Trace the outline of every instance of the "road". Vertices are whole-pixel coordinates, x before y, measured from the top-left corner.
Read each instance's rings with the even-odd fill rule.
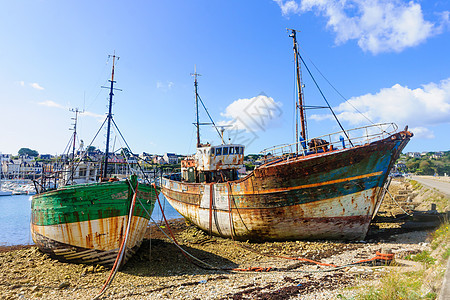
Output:
[[[450,179],[445,177],[438,178],[431,176],[413,176],[410,178],[418,182],[429,187],[434,188],[447,195],[448,196],[450,196]]]
[[[412,176],[411,180],[412,179],[420,183],[429,187],[434,188],[445,194],[450,197],[450,177],[444,177],[422,176]],[[439,297],[439,300],[443,300],[450,299],[450,258],[447,262],[447,269],[445,273],[444,278]]]

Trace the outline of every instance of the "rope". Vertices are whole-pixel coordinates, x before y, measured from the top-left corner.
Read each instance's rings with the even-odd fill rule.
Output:
[[[409,216],[413,216],[413,215],[405,211],[400,205],[394,198],[389,191],[389,190],[384,187],[385,191],[389,194],[391,198],[404,213]]]
[[[182,248],[178,243],[175,238],[169,224],[166,219],[163,210],[162,212],[166,225],[169,230],[171,237],[169,237],[165,231],[161,229],[159,225],[152,219],[153,223],[157,226],[164,235],[173,241],[176,246],[180,249],[185,257],[187,257],[190,262],[199,267],[203,269],[223,271],[248,272],[261,272],[278,271],[280,270],[272,267],[259,267],[237,268],[218,268],[211,265],[195,257]],[[376,251],[376,256],[370,259],[362,260],[349,264],[341,266],[336,266],[338,265],[324,263],[304,258],[296,257],[291,257],[272,255],[268,255],[257,252],[250,248],[241,246],[250,251],[267,256],[277,257],[278,258],[302,261],[312,263],[323,266],[328,266],[333,268],[329,269],[312,271],[297,271],[300,272],[312,273],[317,272],[328,272],[338,270],[350,266],[367,262],[378,260],[383,260],[386,262],[390,261],[394,258],[394,254],[384,254]],[[207,268],[199,265],[190,260],[189,257],[209,267]],[[161,208],[159,197],[157,196],[158,202]],[[156,194],[156,188],[155,191]]]
[[[310,71],[308,67],[300,54],[298,54],[299,57],[303,63],[308,72],[319,91],[325,101],[327,105],[343,132],[346,136],[352,147],[354,146],[350,138],[345,130],[341,124],[339,120],[334,112],[325,96],[317,83],[314,77]]]
[[[106,291],[112,282],[118,270],[123,259],[123,257],[126,251],[126,246],[128,239],[130,231],[132,220],[133,215],[136,202],[138,183],[137,181],[136,185],[136,189],[133,189],[130,181],[130,185],[134,193],[132,201],[130,208],[127,227],[126,229],[125,238],[123,239],[114,264],[112,268],[108,278],[97,296],[93,298],[95,300],[100,298]]]
[[[192,263],[197,266],[201,268],[205,268],[204,267],[197,265],[192,261],[188,258],[192,258],[208,266],[211,269],[216,270],[218,269],[198,259],[183,249],[178,243],[173,233],[162,209],[160,201],[156,191],[156,186],[153,182],[153,184],[155,191],[156,198],[158,202],[160,208],[166,225],[169,231],[171,237],[169,237],[157,224],[157,226],[164,234],[165,235],[171,239],[177,247],[181,250],[183,255]],[[155,224],[157,223],[152,219]]]
[[[186,258],[193,264],[198,267],[209,270],[240,272],[259,272],[280,271],[282,270],[271,267],[259,267],[237,268],[217,268],[197,258],[182,248],[177,241],[166,218],[160,202],[155,183],[152,183],[157,201],[162,213],[162,216],[169,231],[170,236],[159,226],[151,216],[151,215],[142,203],[139,198],[136,198],[137,192],[137,184],[135,191],[131,185],[134,192],[132,206],[130,209],[130,215],[125,238],[122,243],[120,250],[110,274],[101,291],[94,299],[99,299],[110,285],[118,270],[124,254],[123,249],[125,248],[128,238],[132,215],[137,199],[146,213],[161,232],[175,244]],[[376,256],[372,258],[358,261],[354,263],[348,264],[343,266],[339,266],[332,264],[323,263],[304,258],[280,256],[273,255],[273,257],[295,260],[313,263],[323,266],[329,266],[333,268],[322,270],[304,270],[306,271],[299,270],[295,272],[311,273],[335,271],[349,266],[377,260],[383,260],[386,262],[393,260],[395,254],[384,254],[376,251]],[[194,262],[195,261],[207,266],[207,268]],[[254,250],[246,247],[245,248],[254,252]]]

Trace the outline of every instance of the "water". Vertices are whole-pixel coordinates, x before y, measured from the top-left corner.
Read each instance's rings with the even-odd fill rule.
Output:
[[[30,196],[26,195],[17,195],[13,196],[0,196],[0,246],[23,245],[30,244],[34,244],[31,237],[30,227],[31,205]],[[161,193],[159,196],[166,218],[169,219],[181,218],[182,216],[172,207]],[[156,202],[155,208],[152,214],[152,218],[157,222],[161,220],[162,217],[161,210]]]
[[[0,246],[28,244],[33,244],[30,231],[31,202],[29,201],[30,196],[26,195],[17,195],[13,196],[0,196]]]

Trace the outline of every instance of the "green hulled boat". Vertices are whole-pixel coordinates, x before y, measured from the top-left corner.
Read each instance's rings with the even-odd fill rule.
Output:
[[[93,263],[107,265],[112,265],[117,258],[120,247],[124,245],[121,260],[122,265],[138,249],[144,237],[159,189],[148,183],[138,183],[137,176],[133,175],[124,180],[110,179],[103,175],[99,182],[82,184],[67,185],[51,190],[42,189],[32,197],[31,206],[31,231],[33,240],[40,250],[60,260],[81,263]],[[114,63],[115,55],[113,61],[109,107],[107,139],[103,173],[107,175],[108,165],[109,135],[112,118],[112,103],[114,76]]]
[[[36,245],[44,252],[60,260],[87,263],[97,263],[107,265],[113,264],[125,235],[129,219],[129,215],[134,193],[134,188],[137,181],[134,175],[130,180],[110,182],[105,182],[67,186],[32,196],[32,210],[31,227],[32,237]],[[123,263],[138,249],[143,239],[155,202],[157,192],[152,185],[145,184],[138,184],[136,202],[132,215],[128,239]]]

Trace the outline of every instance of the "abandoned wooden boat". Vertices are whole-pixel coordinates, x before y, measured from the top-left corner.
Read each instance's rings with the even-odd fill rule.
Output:
[[[38,193],[32,197],[31,206],[31,231],[33,240],[40,250],[60,260],[81,263],[95,263],[109,266],[115,262],[119,250],[123,245],[122,264],[138,249],[144,237],[155,202],[158,191],[154,185],[138,182],[136,175],[132,175],[124,180],[120,181],[115,178],[106,178],[108,173],[109,135],[112,118],[112,101],[114,78],[114,64],[115,56],[113,56],[113,62],[110,91],[109,112],[107,116],[108,126],[103,176],[99,182],[80,184],[73,180],[73,174],[77,167],[72,168],[71,180],[64,180],[65,184],[73,183],[73,185],[65,185],[52,190],[46,190],[44,185],[40,185]],[[76,125],[74,132],[76,135]]]
[[[162,181],[162,192],[174,208],[189,221],[211,234],[241,240],[339,239],[352,240],[363,239],[368,231],[369,225],[380,205],[389,182],[388,176],[393,165],[412,136],[411,132],[405,130],[398,132],[395,124],[380,124],[349,130],[345,130],[314,139],[307,140],[299,67],[299,57],[295,31],[292,31],[297,70],[298,105],[301,122],[301,137],[297,137],[295,143],[263,150],[264,162],[243,178],[238,178],[238,169],[242,167],[244,158],[244,145],[226,145],[214,146],[201,144],[198,133],[199,123],[197,117],[197,153],[181,162],[181,174],[166,176]],[[197,77],[194,84],[197,98]]]

